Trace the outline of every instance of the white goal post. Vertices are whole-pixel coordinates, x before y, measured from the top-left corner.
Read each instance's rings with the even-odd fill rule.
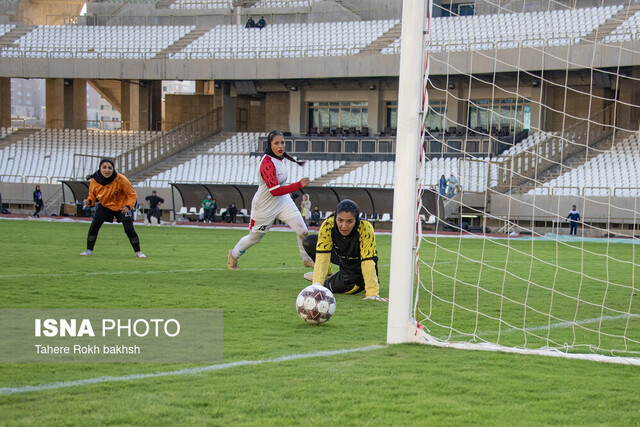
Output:
[[[580,2],[521,2],[466,1],[464,17],[456,2],[403,1],[397,122],[397,133],[387,335],[388,344],[415,342],[444,347],[552,356],[640,366],[640,245],[640,54],[640,7],[633,0]],[[438,179],[454,176],[444,192]]]
[[[417,217],[417,195],[419,179],[419,163],[421,147],[421,125],[422,121],[424,68],[425,61],[424,36],[425,21],[427,12],[426,4],[432,1],[405,1],[403,2],[402,23],[402,33],[403,47],[400,58],[400,74],[398,100],[398,118],[396,160],[393,217],[404,219],[393,223],[390,274],[392,278],[390,289],[387,342],[392,343],[407,342],[411,320],[412,292],[414,277],[415,242]]]

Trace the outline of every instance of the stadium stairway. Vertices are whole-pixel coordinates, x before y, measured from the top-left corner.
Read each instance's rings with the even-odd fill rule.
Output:
[[[195,158],[199,155],[204,154],[210,154],[209,150],[225,141],[235,133],[230,132],[223,132],[214,135],[193,146],[178,153],[156,164],[149,168],[145,169],[129,178],[134,185],[141,185],[148,179],[161,173]]]
[[[590,43],[601,42],[617,28],[623,22],[635,14],[635,13],[640,11],[640,4],[625,6],[616,14],[612,16],[601,25],[595,28],[591,33],[586,35],[585,40]]]
[[[440,220],[445,222],[449,219],[459,219],[459,214],[463,206],[463,197],[462,193],[458,191],[451,199],[447,198],[443,198],[444,215],[439,216]]]
[[[508,192],[516,191],[521,195],[534,188],[544,184],[586,162],[597,155],[612,149],[617,143],[630,136],[633,132],[618,130],[614,136],[613,132],[607,128],[603,130],[599,127],[593,126],[589,127],[584,122],[578,122],[563,130],[563,137],[555,136],[546,142],[550,143],[547,147],[549,159],[544,156],[538,166],[526,169],[512,166],[519,164],[523,165],[537,155],[536,150],[545,150],[544,146],[535,146],[531,149],[519,152],[509,157],[507,168],[514,167],[518,172],[512,176],[509,188],[503,186],[497,191]],[[610,105],[591,115],[593,120],[606,120],[609,115],[613,113],[614,105]],[[552,143],[560,145],[560,138],[565,138],[573,142],[561,150],[554,148]]]
[[[339,167],[324,175],[312,181],[310,185],[315,186],[323,186],[328,183],[341,176],[345,175],[354,170],[359,168],[368,163],[369,162],[351,161],[347,161],[344,165]]]
[[[155,7],[158,9],[169,9],[169,6],[174,3],[175,3],[175,0],[159,0],[155,3]]]
[[[2,36],[0,38],[0,49],[11,46],[16,40],[32,31],[35,27],[33,26],[21,24],[16,24],[16,27]]]
[[[618,132],[615,136],[612,143],[611,136],[602,140],[587,148],[585,147],[581,150],[565,160],[562,165],[556,165],[544,172],[540,180],[541,183],[546,183],[586,163],[601,154],[610,150],[620,142],[629,137],[633,133],[629,132]],[[535,187],[532,186],[525,186],[522,190],[528,191]]]
[[[401,35],[402,25],[401,23],[397,23],[394,27],[391,28],[385,33],[370,44],[364,48],[360,50],[359,55],[363,55],[380,54],[383,49],[389,47],[395,40],[399,39]]]
[[[0,139],[0,150],[10,146],[15,143],[32,135],[40,131],[40,129],[36,128],[21,128],[14,132],[4,138]]]
[[[170,54],[177,53],[179,52],[194,41],[210,31],[210,28],[195,28],[184,36],[176,41],[165,49],[158,53],[154,58],[160,59],[164,59],[168,58]]]

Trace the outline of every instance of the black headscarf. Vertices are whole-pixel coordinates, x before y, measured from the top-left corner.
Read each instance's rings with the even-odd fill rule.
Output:
[[[357,229],[359,225],[359,218],[360,214],[359,209],[356,203],[349,199],[343,199],[338,205],[334,214],[336,218],[338,214],[342,212],[349,212],[353,214],[356,221],[350,235],[354,233]],[[337,227],[334,227],[334,230],[338,232]]]
[[[42,200],[42,193],[39,187],[41,186],[37,185],[36,185],[34,190],[33,197],[35,202],[38,202]]]
[[[360,261],[359,255],[360,251],[359,232],[358,234],[359,224],[359,209],[356,203],[348,198],[339,203],[334,214],[334,218],[335,224],[331,231],[331,234],[335,252],[341,259],[341,263],[344,262],[348,264],[359,263]],[[337,223],[337,215],[342,212],[349,212],[353,214],[355,219],[355,223],[353,228],[347,236],[343,236],[340,232]]]
[[[117,174],[114,163],[111,159],[105,158],[100,161],[98,170],[94,174],[86,176],[87,180],[94,179],[98,184],[103,185],[107,185],[112,182],[116,178]],[[113,168],[113,174],[108,178],[104,177],[100,172],[101,166],[105,163],[110,163]]]
[[[284,158],[293,162],[294,162],[300,166],[303,166],[307,161],[299,161],[290,156],[288,153],[284,152],[282,156],[277,156],[273,151],[271,147],[271,143],[275,136],[283,136],[282,132],[278,130],[272,130],[267,136],[267,146],[265,152],[269,156],[277,158],[281,160]]]

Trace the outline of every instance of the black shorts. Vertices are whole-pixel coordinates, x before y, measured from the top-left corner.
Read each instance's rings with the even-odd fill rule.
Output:
[[[341,267],[338,272],[330,276],[325,280],[324,285],[334,293],[345,294],[355,294],[364,291],[365,289],[364,279],[361,274],[359,278],[354,277],[345,273],[344,267]]]

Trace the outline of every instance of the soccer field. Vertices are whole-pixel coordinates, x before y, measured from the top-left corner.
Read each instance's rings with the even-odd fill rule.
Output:
[[[224,310],[224,362],[214,365],[174,364],[0,364],[0,425],[118,424],[295,425],[317,423],[341,425],[520,425],[524,424],[635,425],[640,423],[639,367],[533,356],[445,349],[416,345],[386,345],[387,304],[362,300],[363,295],[337,295],[337,311],[328,323],[318,326],[306,325],[295,313],[295,298],[306,283],[293,232],[271,232],[241,259],[238,272],[226,270],[226,253],[247,230],[137,226],[146,260],[135,258],[121,225],[103,226],[92,257],[78,256],[85,246],[88,223],[0,220],[0,270],[1,308],[215,308]],[[484,246],[486,262],[504,262],[503,248],[484,242],[451,238],[437,240],[442,248],[470,250]],[[377,236],[380,259],[381,296],[388,296],[390,236]],[[465,283],[479,280],[476,263],[433,258],[445,265],[451,264],[450,273]],[[507,268],[516,276],[506,281],[514,283],[532,267],[520,267],[516,256]],[[628,273],[623,264],[609,268],[611,281],[621,281]],[[541,260],[556,254],[554,243],[539,242]],[[632,245],[620,245],[618,259],[632,253]],[[506,316],[517,309],[517,304],[505,304]],[[503,284],[501,276],[495,283],[483,278],[489,288]],[[595,260],[588,263],[589,268],[599,271]],[[575,257],[567,256],[562,262],[576,261]],[[490,299],[481,301],[490,311]],[[543,292],[533,298],[545,299]]]

